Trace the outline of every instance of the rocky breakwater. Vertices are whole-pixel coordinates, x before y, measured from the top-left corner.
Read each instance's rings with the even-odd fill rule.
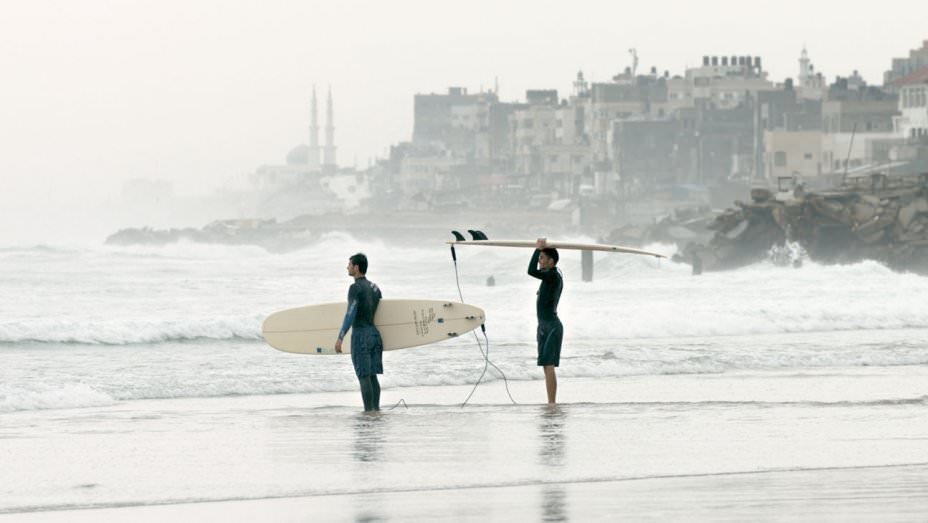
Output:
[[[896,270],[928,273],[928,173],[915,178],[891,178],[881,174],[863,179],[856,179],[830,191],[806,192],[800,187],[791,192],[775,194],[766,189],[752,189],[750,203],[735,202],[735,206],[720,215],[707,227],[715,233],[707,244],[688,243],[677,260],[693,263],[694,272],[731,269],[769,258],[789,242],[797,244],[811,260],[823,263],[850,263],[866,260],[876,260]]]
[[[243,244],[260,246],[272,251],[285,251],[305,246],[314,236],[303,228],[279,224],[274,219],[232,219],[215,221],[200,229],[190,228],[176,228],[160,230],[147,227],[123,229],[111,235],[105,240],[105,244],[122,246],[137,245],[147,245],[160,246],[182,242],[237,245]]]

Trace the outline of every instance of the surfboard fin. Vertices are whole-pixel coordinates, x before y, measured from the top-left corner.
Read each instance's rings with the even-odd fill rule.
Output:
[[[454,236],[456,241],[466,241],[466,238],[459,232],[455,230],[450,231]]]
[[[482,231],[476,230],[468,230],[468,233],[472,236],[473,240],[488,240],[488,238]]]

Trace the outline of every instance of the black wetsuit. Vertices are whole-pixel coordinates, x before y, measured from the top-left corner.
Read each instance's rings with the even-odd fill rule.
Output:
[[[351,340],[351,359],[360,384],[365,411],[379,410],[380,400],[380,386],[376,375],[383,373],[382,355],[383,345],[380,334],[372,321],[381,297],[381,290],[363,276],[356,279],[349,289],[348,296],[348,308],[338,337],[342,340],[350,327],[352,331]]]
[[[558,366],[563,336],[563,327],[557,315],[557,308],[563,287],[563,279],[559,270],[555,267],[551,269],[538,269],[537,267],[541,251],[536,249],[528,266],[528,274],[533,277],[542,280],[537,293],[536,312],[538,323],[537,333],[538,353],[537,366]]]
[[[362,276],[351,285],[348,292],[348,307],[342,327],[339,334],[339,340],[344,337],[348,329],[352,328],[351,345],[351,354],[356,373],[360,377],[383,373],[382,362],[382,343],[379,332],[374,325],[373,318],[382,295],[378,286]]]

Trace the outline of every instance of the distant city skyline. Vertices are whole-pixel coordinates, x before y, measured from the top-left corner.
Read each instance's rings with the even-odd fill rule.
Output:
[[[501,101],[521,101],[527,89],[555,89],[565,97],[579,69],[591,83],[607,81],[633,62],[628,49],[637,49],[639,73],[653,68],[675,75],[700,64],[704,55],[759,55],[773,82],[797,77],[802,48],[829,81],[857,70],[869,84],[880,84],[893,59],[921,46],[928,34],[916,21],[928,19],[928,3],[914,0],[890,0],[868,10],[827,6],[794,0],[745,2],[723,0],[699,4],[678,0],[637,5],[633,10],[614,3],[581,1],[569,5],[540,1],[444,3],[420,0],[385,3],[321,3],[280,0],[267,5],[217,1],[116,3],[100,0],[65,3],[43,0],[0,7],[0,63],[5,79],[0,88],[0,179],[4,183],[0,203],[12,209],[118,195],[120,184],[135,177],[169,180],[180,194],[208,192],[267,163],[282,162],[293,146],[309,143],[310,109],[313,84],[321,95],[332,86],[339,165],[365,167],[372,158],[385,155],[389,145],[412,138],[413,96],[461,86],[473,92],[499,85]]]

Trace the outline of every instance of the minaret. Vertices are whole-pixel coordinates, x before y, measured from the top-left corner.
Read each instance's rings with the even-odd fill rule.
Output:
[[[319,135],[318,117],[316,91],[314,84],[312,94],[311,109],[310,132],[310,142],[308,156],[308,166],[310,171],[317,172],[320,170],[320,158]]]
[[[588,84],[585,79],[582,70],[578,71],[576,79],[573,84],[573,95],[577,97],[584,96],[588,94],[589,90]]]
[[[333,104],[332,99],[331,88],[329,86],[327,103],[326,142],[323,157],[323,166],[326,167],[334,168],[336,164],[336,160],[335,156],[336,148],[334,144],[334,133]]]
[[[799,61],[800,65],[799,78],[799,85],[802,87],[806,87],[812,75],[811,73],[810,62],[807,51],[804,46]]]

